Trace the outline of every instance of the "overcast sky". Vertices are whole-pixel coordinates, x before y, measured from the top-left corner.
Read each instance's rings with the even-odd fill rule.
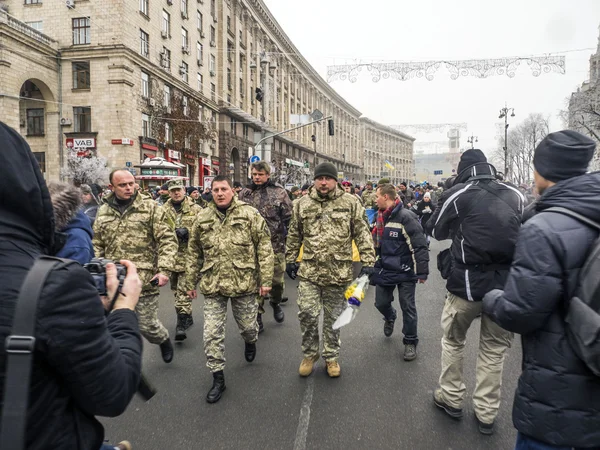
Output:
[[[452,81],[446,69],[439,69],[433,81],[414,79],[408,81],[384,80],[374,83],[366,73],[357,82],[335,81],[330,85],[363,114],[386,125],[421,123],[468,122],[469,132],[463,134],[462,145],[466,145],[466,136],[473,133],[479,137],[480,148],[488,152],[495,148],[499,109],[506,103],[516,111],[515,124],[531,113],[539,112],[550,117],[552,129],[560,129],[561,122],[557,115],[570,93],[588,77],[589,57],[597,49],[600,20],[600,0],[452,0],[304,0],[298,3],[287,0],[264,0],[275,17],[295,45],[320,74],[325,77],[327,65],[350,63],[357,60],[370,61],[390,60],[417,61],[433,59],[466,59],[537,55],[552,53],[566,55],[566,74],[544,74],[534,78],[526,66],[521,67],[513,79],[504,75],[482,79],[467,77]],[[579,52],[563,52],[587,48]]]

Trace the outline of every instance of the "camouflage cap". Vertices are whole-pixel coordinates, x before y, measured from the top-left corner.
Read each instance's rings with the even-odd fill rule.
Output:
[[[172,180],[171,180],[167,183],[169,191],[175,189],[177,189],[182,188],[180,189],[185,189],[184,183],[182,179],[174,179]]]

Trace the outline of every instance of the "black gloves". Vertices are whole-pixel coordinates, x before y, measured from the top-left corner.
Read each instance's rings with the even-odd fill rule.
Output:
[[[177,238],[178,239],[180,243],[187,243],[189,239],[189,232],[187,228],[176,228],[175,230]]]
[[[366,275],[370,278],[371,276],[375,271],[374,267],[371,267],[363,266],[359,274],[359,277],[365,275]]]
[[[297,263],[287,263],[286,266],[286,272],[290,279],[295,280],[297,277],[297,273],[299,268],[299,264]]]

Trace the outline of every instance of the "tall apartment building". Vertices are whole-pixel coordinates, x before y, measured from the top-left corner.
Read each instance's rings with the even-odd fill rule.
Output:
[[[376,179],[385,168],[376,164],[389,159],[399,180],[412,178],[412,143],[414,139],[369,120],[334,91],[304,59],[261,0],[109,0],[94,2],[87,0],[0,0],[0,118],[25,135],[48,178],[58,178],[69,151],[84,156],[94,154],[107,158],[110,167],[134,167],[148,157],[160,156],[179,165],[192,184],[203,184],[203,177],[219,173],[231,175],[235,180],[244,182],[253,146],[259,139],[291,128],[290,115],[307,115],[318,111],[334,120],[334,136],[329,136],[327,122],[311,125],[269,140],[256,151],[297,184],[309,178],[312,168],[321,161],[332,161],[347,179],[362,182],[366,176]],[[257,88],[263,100],[257,100]]]

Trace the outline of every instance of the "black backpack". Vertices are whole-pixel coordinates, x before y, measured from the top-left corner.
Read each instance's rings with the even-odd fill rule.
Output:
[[[577,287],[574,295],[567,303],[565,318],[567,334],[570,344],[577,355],[596,376],[600,377],[600,240],[599,236],[592,246],[580,273]],[[600,224],[566,208],[552,207],[543,212],[554,212],[569,216],[587,225],[600,231]]]

